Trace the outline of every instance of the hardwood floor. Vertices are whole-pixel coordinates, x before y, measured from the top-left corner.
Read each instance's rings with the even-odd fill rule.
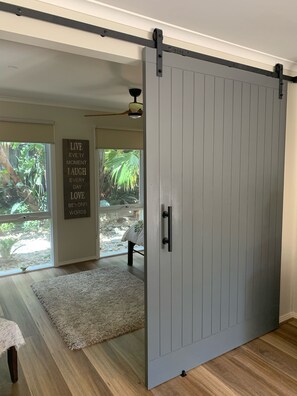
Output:
[[[70,351],[64,344],[30,287],[33,282],[65,274],[97,268],[99,264],[95,261],[61,268],[49,269],[11,276],[0,279],[0,315],[18,322],[27,344],[19,350],[19,382],[11,385],[5,354],[0,359],[0,395],[39,396],[69,396],[150,395],[163,396],[180,395],[184,396],[203,395],[229,396],[234,395],[282,395],[286,396],[297,395],[297,320],[293,319],[281,325],[279,329],[188,372],[185,378],[178,377],[150,391],[146,390],[144,384],[144,331],[142,330],[78,351]],[[135,255],[133,268],[129,270],[143,280],[143,259]],[[126,267],[127,256],[120,256],[115,258],[99,260],[102,263],[110,260]]]

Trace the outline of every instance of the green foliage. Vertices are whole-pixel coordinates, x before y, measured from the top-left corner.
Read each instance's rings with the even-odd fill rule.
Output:
[[[100,182],[101,200],[106,200],[113,205],[134,203],[139,200],[139,182],[140,160],[140,150],[120,150],[110,149],[108,150],[104,150],[101,154],[101,169]]]
[[[140,152],[137,150],[106,150],[105,153],[105,157],[104,168],[105,172],[110,173],[113,181],[118,187],[123,187],[125,191],[132,190],[137,186],[139,179],[139,162]]]
[[[12,147],[15,152],[17,163],[17,173],[22,181],[21,183],[29,188],[30,192],[36,200],[38,202],[39,210],[46,210],[47,199],[46,198],[46,171],[45,167],[46,161],[46,153],[44,144],[36,143],[32,144],[18,143],[13,143]],[[26,206],[20,206],[19,209],[26,209]],[[19,210],[17,213],[24,213]],[[20,185],[16,187],[23,187]]]
[[[144,222],[141,220],[137,222],[134,227],[135,232],[139,233],[143,230]]]
[[[11,166],[15,175],[13,178],[5,165],[5,160],[0,167],[0,214],[26,213],[30,212],[47,210],[46,172],[46,152],[44,144],[36,143],[11,143],[1,142],[0,144],[7,158],[8,162]]]
[[[15,231],[16,227],[17,226],[13,223],[4,223],[0,224],[0,253],[2,257],[2,258],[6,259],[10,257],[20,246],[16,248],[13,248],[15,244],[18,240],[18,237],[10,234]]]
[[[9,175],[6,169],[1,169],[1,165],[0,168],[0,214],[10,214],[10,203],[15,197],[13,189],[13,184],[11,180],[9,179]]]
[[[16,202],[12,207],[10,211],[10,214],[21,213],[28,213],[30,210],[29,206],[24,202],[22,201],[20,202]]]
[[[11,257],[21,246],[15,247],[13,246],[16,244],[17,240],[16,238],[10,237],[8,238],[0,238],[0,252],[1,256],[3,259],[7,259]]]
[[[4,223],[0,224],[0,235],[3,234],[11,233],[11,232],[15,230],[15,226],[16,227],[14,223]]]
[[[32,220],[34,221],[25,221],[22,225],[22,231],[26,233],[39,232],[44,232],[45,230],[46,225],[48,229],[48,222],[46,221],[36,221]]]

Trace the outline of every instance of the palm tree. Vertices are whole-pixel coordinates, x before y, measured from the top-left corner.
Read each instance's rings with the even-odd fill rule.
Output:
[[[130,190],[134,190],[138,185],[139,181],[139,172],[140,150],[117,150],[111,149],[105,151],[104,165],[104,169],[105,173],[110,174],[113,182],[118,188],[122,188],[126,191]]]

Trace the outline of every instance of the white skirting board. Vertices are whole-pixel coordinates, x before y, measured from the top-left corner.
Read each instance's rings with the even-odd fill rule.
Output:
[[[77,259],[70,260],[64,261],[54,265],[56,267],[58,267],[66,265],[80,263],[88,261],[97,260],[98,260],[98,257],[94,256],[89,256],[91,257],[88,257]]]
[[[297,313],[295,312],[292,312],[285,314],[281,316],[280,315],[279,322],[281,323],[288,320],[292,318],[296,318],[297,320]]]

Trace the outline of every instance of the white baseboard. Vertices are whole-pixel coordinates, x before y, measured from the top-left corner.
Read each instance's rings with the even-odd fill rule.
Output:
[[[296,318],[297,320],[297,313],[295,312],[292,312],[285,314],[281,316],[280,315],[279,322],[281,323],[288,320],[292,318]]]
[[[89,256],[91,257],[87,257],[78,259],[69,260],[61,262],[55,265],[55,267],[59,267],[61,266],[73,264],[80,263],[88,261],[96,260],[99,259],[95,256]]]

